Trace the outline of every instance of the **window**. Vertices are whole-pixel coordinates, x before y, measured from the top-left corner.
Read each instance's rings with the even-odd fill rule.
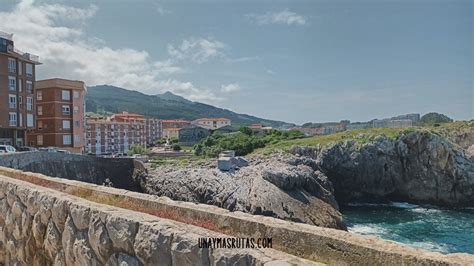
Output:
[[[39,115],[43,115],[43,110],[42,106],[37,106],[37,114]]]
[[[68,90],[62,90],[62,100],[68,100],[69,102],[70,98],[70,91]]]
[[[70,106],[66,105],[63,105],[62,107],[62,111],[63,115],[69,115],[70,113]]]
[[[37,91],[37,100],[42,100],[42,91]]]
[[[29,93],[33,93],[33,85],[32,81],[26,81],[26,91]]]
[[[75,121],[74,125],[75,123],[75,127],[79,128],[80,126],[80,121]]]
[[[21,112],[19,115],[19,126],[22,127],[23,127],[23,115]]]
[[[39,130],[43,129],[43,121],[39,120],[37,122],[37,127]]]
[[[63,144],[66,145],[70,145],[71,143],[71,135],[63,135]]]
[[[37,145],[43,145],[43,135],[37,135]]]
[[[19,79],[18,82],[18,86],[19,92],[22,92],[23,91],[22,86],[22,79]]]
[[[73,94],[74,99],[78,99],[80,95],[79,92],[80,91],[74,91]]]
[[[27,114],[27,127],[32,128],[34,127],[33,116],[33,114]]]
[[[74,113],[78,113],[79,111],[79,107],[78,106],[74,106]]]
[[[12,126],[16,126],[17,124],[17,113],[15,112],[10,112],[9,115],[9,125]]]
[[[16,73],[16,60],[12,58],[8,58],[8,67],[9,73]]]
[[[22,74],[22,63],[20,60],[18,63],[18,71],[21,76]]]
[[[81,142],[81,138],[80,135],[74,135],[74,142],[79,143],[77,142]]]
[[[9,108],[13,108],[12,109],[16,108],[17,104],[17,100],[16,95],[9,95]]]
[[[34,98],[30,97],[25,98],[27,99],[26,105],[27,103],[27,109],[28,111],[32,111],[33,109],[33,99]]]
[[[63,119],[62,124],[63,129],[70,129],[70,121],[68,120],[64,120]]]
[[[8,77],[9,83],[9,90],[12,91],[16,91],[16,78],[11,76]]]
[[[24,64],[26,65],[26,76],[29,77],[33,77],[33,65],[28,63]]]

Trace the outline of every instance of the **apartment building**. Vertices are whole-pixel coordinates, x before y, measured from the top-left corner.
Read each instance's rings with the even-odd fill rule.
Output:
[[[97,154],[95,155],[106,154],[127,153],[130,145],[129,140],[130,127],[128,123],[124,122],[113,121],[109,118],[99,118],[86,118],[86,145],[85,147],[86,153]]]
[[[192,124],[202,126],[211,129],[218,129],[218,128],[231,125],[231,120],[226,118],[202,118],[192,121]]]
[[[179,138],[179,130],[188,126],[192,123],[192,122],[184,120],[178,119],[176,120],[162,120],[161,123],[161,130],[162,132],[161,137],[164,138]]]
[[[130,131],[129,137],[131,145],[132,144],[140,145],[146,147],[147,142],[146,123],[146,118],[142,115],[125,112],[115,114],[110,117],[112,121],[128,123]]]
[[[29,145],[37,147],[56,147],[76,153],[83,153],[85,144],[85,97],[87,90],[84,82],[56,78],[37,81],[35,94],[36,108],[36,128],[32,131],[28,133]]]
[[[147,144],[150,145],[155,144],[157,140],[159,140],[162,136],[162,130],[161,128],[162,124],[160,119],[153,118],[150,118],[146,119],[146,134]]]
[[[104,154],[129,153],[128,152],[131,145],[138,145],[146,147],[147,143],[147,139],[146,120],[144,116],[125,112],[115,114],[110,117],[90,117],[86,118],[86,145],[85,149],[87,153],[99,155]]]
[[[35,108],[34,97],[34,88],[36,72],[36,66],[40,64],[39,57],[31,54],[22,52],[16,48],[11,34],[0,32],[0,144],[12,145],[18,147],[25,146],[27,142],[27,130],[34,129],[35,123],[35,117],[34,112]]]

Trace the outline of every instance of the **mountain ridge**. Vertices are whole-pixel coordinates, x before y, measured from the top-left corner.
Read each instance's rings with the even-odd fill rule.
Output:
[[[136,91],[108,85],[89,86],[86,98],[86,112],[103,113],[109,112],[114,113],[125,111],[136,113],[149,117],[154,117],[162,119],[181,119],[192,120],[204,117],[221,117],[230,119],[233,125],[240,126],[244,126],[256,123],[259,123],[277,128],[294,126],[294,124],[268,119],[261,118],[251,115],[236,113],[230,110],[198,102],[191,101],[168,91],[161,94],[149,95]]]

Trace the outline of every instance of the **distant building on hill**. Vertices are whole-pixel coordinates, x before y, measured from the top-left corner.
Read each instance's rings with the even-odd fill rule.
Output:
[[[373,127],[372,123],[368,122],[354,122],[356,123],[351,123],[346,125],[346,130],[350,130],[363,129],[371,128]]]
[[[413,125],[413,121],[409,119],[389,119],[377,120],[377,119],[372,122],[374,128],[403,128],[412,127]]]
[[[320,127],[313,127],[315,128],[307,127],[299,127],[293,128],[290,130],[294,130],[302,132],[305,136],[324,135],[331,134],[343,131],[345,130],[346,125],[342,123],[328,123],[324,124],[321,124]]]
[[[231,120],[226,118],[201,118],[193,121],[191,123],[195,125],[203,126],[210,129],[217,129],[226,126],[230,126],[231,124]]]
[[[191,124],[191,122],[186,120],[178,119],[174,119],[176,120],[163,120],[161,121],[161,125],[162,129],[173,128],[182,128],[187,126]]]

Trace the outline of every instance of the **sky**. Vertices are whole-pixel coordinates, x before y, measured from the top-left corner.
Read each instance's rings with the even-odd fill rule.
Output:
[[[92,1],[86,0],[0,0],[0,31],[14,34],[15,45],[18,49],[38,55],[43,64],[37,68],[37,79],[58,77],[85,81],[88,86],[109,84],[150,94],[156,94],[170,91],[191,100],[210,104],[237,112],[294,123],[339,121],[345,119],[355,122],[415,112],[423,114],[434,111],[443,113],[457,120],[474,118],[473,72],[473,1],[444,0],[320,1],[257,1],[203,0],[199,1],[109,0]]]

